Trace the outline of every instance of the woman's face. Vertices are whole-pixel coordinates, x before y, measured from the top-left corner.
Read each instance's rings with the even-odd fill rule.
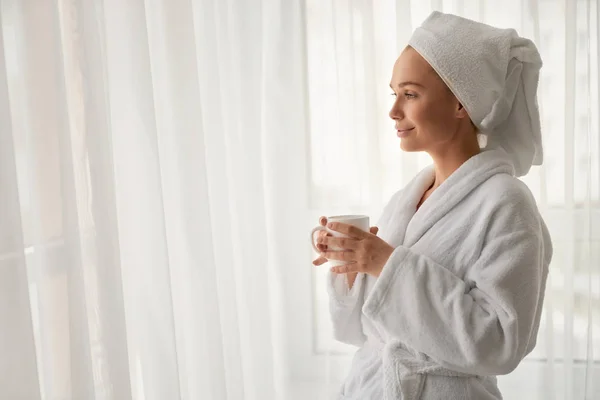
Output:
[[[389,115],[395,122],[397,133],[401,140],[401,148],[405,151],[425,151],[429,153],[437,153],[456,140],[461,121],[467,114],[456,98],[429,64],[412,47],[407,47],[397,60],[394,66],[390,85],[396,97]]]

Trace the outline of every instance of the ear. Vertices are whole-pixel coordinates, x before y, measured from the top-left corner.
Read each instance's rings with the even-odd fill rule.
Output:
[[[461,103],[457,103],[456,116],[458,118],[463,118],[468,117],[468,114],[466,110],[462,104]]]

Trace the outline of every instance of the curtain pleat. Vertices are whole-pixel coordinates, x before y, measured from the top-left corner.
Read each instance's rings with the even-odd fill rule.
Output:
[[[18,183],[18,164],[12,132],[17,128],[12,120],[11,99],[9,95],[6,50],[4,44],[4,31],[0,31],[0,186],[2,195],[0,202],[0,281],[0,291],[2,298],[0,305],[0,325],[5,328],[0,330],[0,371],[0,385],[3,395],[8,398],[25,398],[35,400],[40,399],[40,383],[38,379],[38,362],[34,340],[34,326],[30,301],[29,280],[24,251],[24,235],[21,223],[21,207]],[[6,18],[5,10],[0,10],[0,18]],[[15,386],[13,382],[20,382]]]

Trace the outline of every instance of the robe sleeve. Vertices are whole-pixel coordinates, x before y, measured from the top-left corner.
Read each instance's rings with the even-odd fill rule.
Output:
[[[348,282],[346,274],[338,274],[328,271],[327,288],[329,299],[329,306],[330,316],[333,327],[334,338],[341,342],[361,347],[367,339],[362,324],[362,310],[364,303],[367,276],[363,273],[358,273],[352,288],[349,290]],[[376,224],[379,227],[390,218],[390,214],[396,205],[398,199],[402,194],[404,190],[399,190],[393,195],[385,206]]]
[[[337,274],[329,271],[327,286],[329,297],[329,308],[333,329],[334,338],[341,342],[361,347],[366,340],[361,321],[362,307],[364,303],[364,299],[365,273],[358,273],[352,288],[348,288],[347,274]]]
[[[500,375],[510,373],[531,350],[536,338],[538,325],[535,317],[542,306],[548,259],[544,260],[544,237],[539,229],[504,230],[504,234],[496,232],[483,249],[479,259],[468,269],[464,280],[454,275],[451,271],[428,257],[403,246],[397,247],[385,265],[377,282],[365,302],[363,312],[391,336],[399,339],[414,349],[427,355],[444,367],[461,372],[479,375]],[[552,248],[548,238],[547,247]]]

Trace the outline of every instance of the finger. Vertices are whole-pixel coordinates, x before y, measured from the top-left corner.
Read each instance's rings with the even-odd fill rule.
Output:
[[[317,243],[319,243],[319,238],[328,236],[332,236],[332,234],[325,230],[321,230],[318,232]],[[327,245],[323,245],[317,244],[317,248],[321,251],[325,251],[328,249]],[[321,217],[320,220],[321,225],[324,226],[327,224],[327,218],[325,217]]]
[[[313,265],[318,266],[323,264],[328,261],[327,259],[323,257],[319,257],[313,261]]]
[[[321,238],[322,237],[332,237],[334,236],[330,233],[326,231],[320,231],[318,236],[317,239]]]
[[[325,258],[329,260],[348,261],[354,261],[357,254],[353,251],[326,251],[320,253],[320,256]]]
[[[370,232],[375,235],[378,233],[379,228],[375,226],[370,228]]]
[[[368,237],[369,233],[366,232],[355,226],[339,222],[331,222],[326,225],[331,230],[339,232],[356,239],[362,239]]]
[[[359,267],[357,263],[353,262],[345,265],[332,267],[330,270],[335,273],[342,274],[340,273],[360,272],[358,267]]]
[[[323,244],[329,246],[336,246],[343,249],[355,250],[359,247],[359,243],[356,239],[337,237],[329,237],[325,236],[318,239],[318,243]]]
[[[325,251],[327,250],[327,246],[323,244],[321,244],[321,239],[322,237],[326,237],[328,234],[328,232],[323,230],[320,230],[318,236],[317,241],[317,245],[316,245],[320,252],[321,251]]]

